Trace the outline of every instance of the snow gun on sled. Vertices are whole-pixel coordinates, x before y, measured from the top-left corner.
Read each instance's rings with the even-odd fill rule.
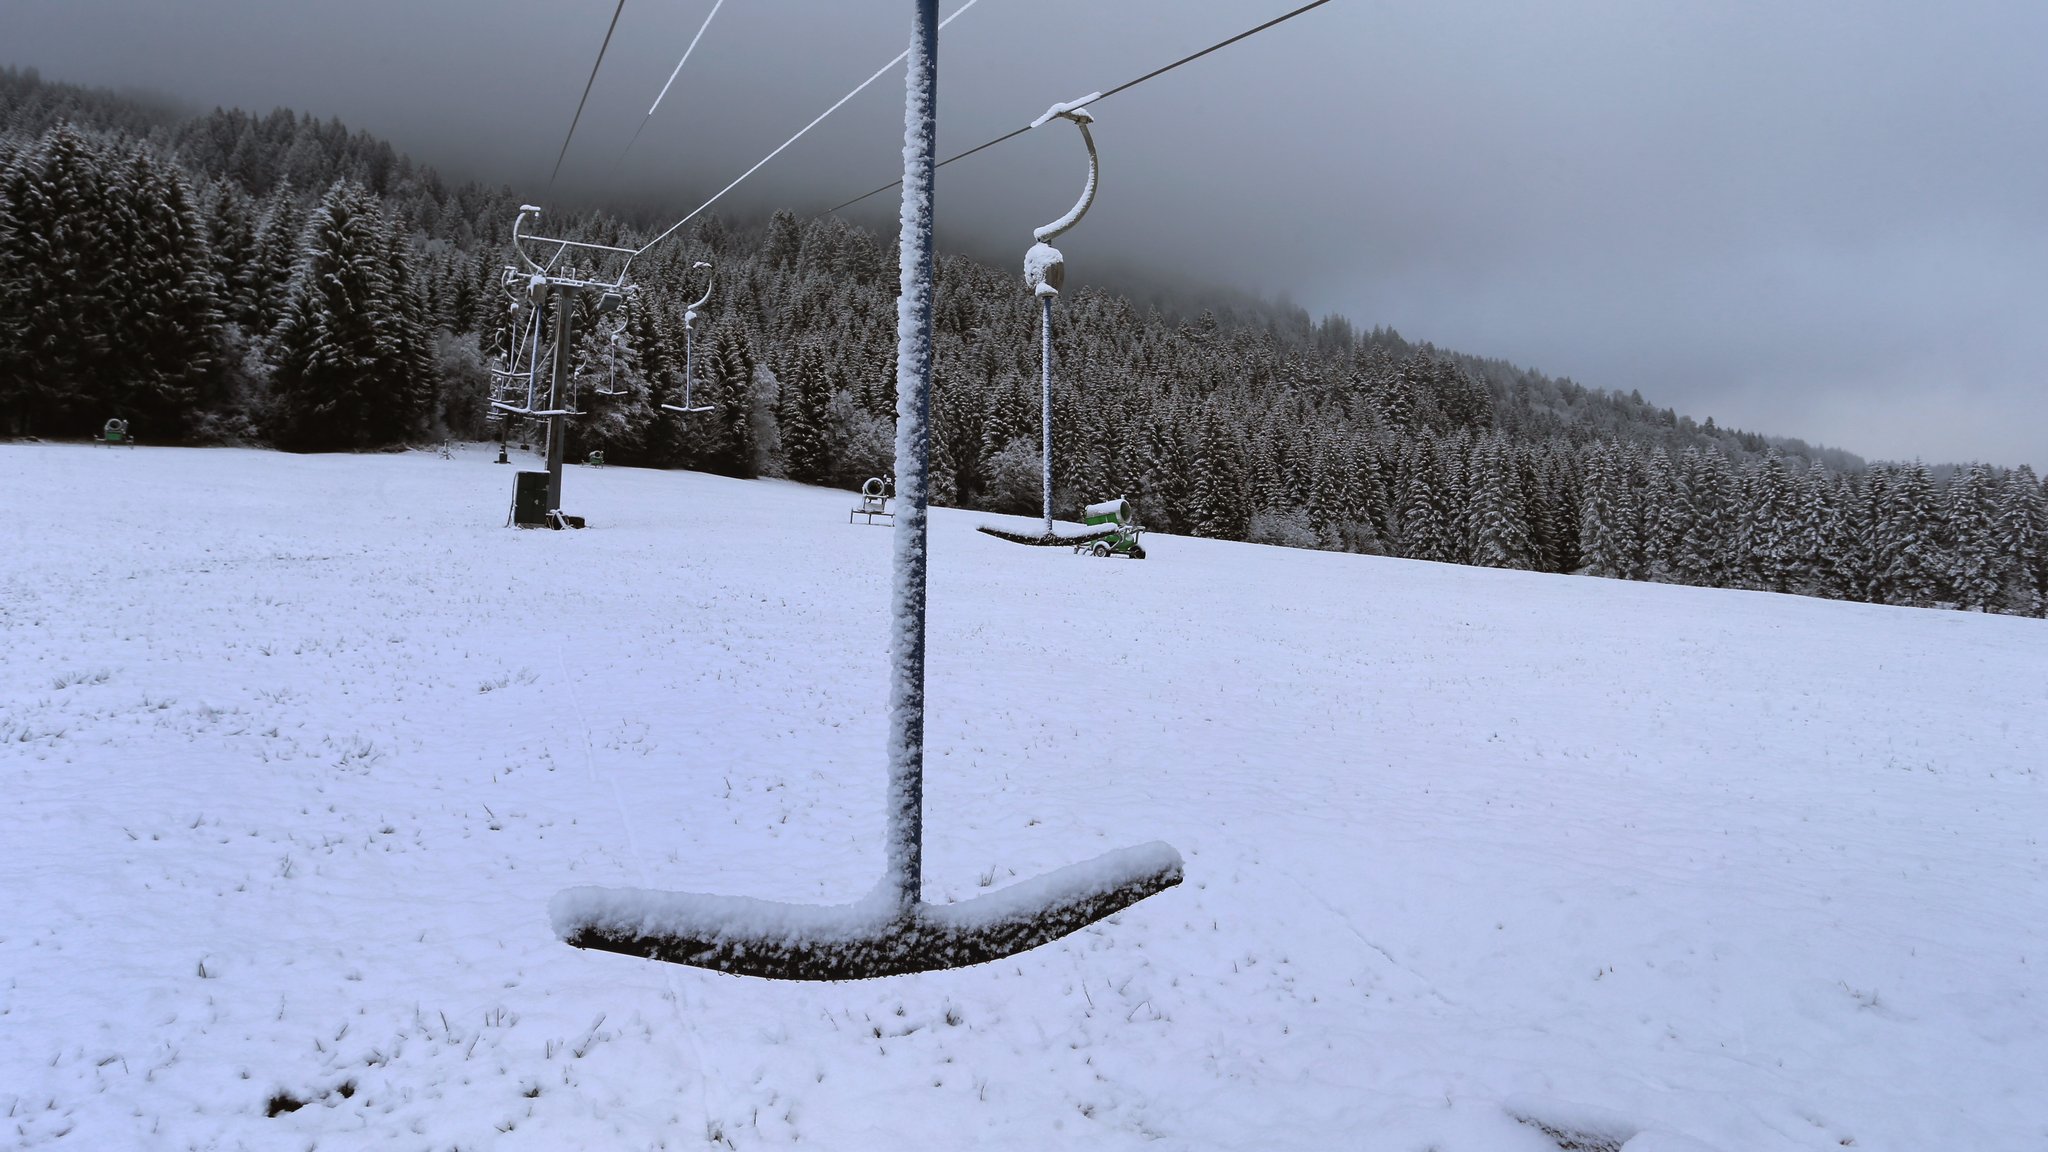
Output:
[[[932,358],[933,212],[937,0],[917,0],[907,81],[898,335],[898,425],[888,728],[889,771],[884,875],[867,897],[850,905],[827,907],[785,904],[740,897],[625,889],[577,888],[558,893],[551,906],[554,930],[569,944],[743,975],[792,980],[845,980],[954,968],[1011,956],[1067,935],[1180,882],[1183,860],[1171,846],[1156,842],[1118,851],[963,902],[938,906],[922,900],[922,798],[925,707],[929,426]]]
[[[1133,559],[1145,559],[1146,553],[1138,540],[1144,529],[1136,520],[1135,510],[1126,499],[1120,497],[1114,500],[1086,506],[1084,524],[1091,529],[1111,529],[1110,534],[1085,544],[1076,544],[1076,554],[1084,553],[1098,557],[1123,556]]]

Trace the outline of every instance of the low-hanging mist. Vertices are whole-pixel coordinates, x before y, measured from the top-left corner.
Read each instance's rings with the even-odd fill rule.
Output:
[[[2025,3],[1634,6],[1578,0],[1519,10],[1473,0],[1380,4],[1342,0],[1098,106],[1104,196],[1066,248],[1076,276],[1095,283],[1114,271],[1229,286],[1548,370],[1687,410],[1889,458],[1980,459],[2048,466],[2040,364],[2047,362],[2048,166],[2041,159],[2048,95],[2034,46],[2048,40],[2048,7]],[[8,60],[86,82],[154,88],[204,106],[313,108],[388,137],[415,155],[556,207],[636,207],[674,220],[903,48],[905,15],[891,4],[826,0],[729,1],[628,157],[620,155],[711,3],[628,3],[556,188],[547,179],[613,5],[459,0],[282,6],[255,0],[96,0],[12,7],[1,22]],[[982,0],[944,34],[939,145],[947,154],[1024,124],[1051,103],[1111,86],[1285,10],[1213,0]],[[1072,133],[1038,131],[943,171],[940,225],[958,248],[1007,264],[1071,198],[1081,175]],[[807,216],[894,176],[901,124],[888,77],[736,191],[730,209],[746,217],[786,205]],[[893,209],[884,196],[855,210],[855,221],[885,227]]]

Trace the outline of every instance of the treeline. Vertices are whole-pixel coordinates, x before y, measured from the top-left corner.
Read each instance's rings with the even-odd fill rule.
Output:
[[[1891,466],[1692,420],[1630,394],[1613,394],[1275,306],[1139,307],[1115,293],[1080,287],[1058,302],[1054,426],[1056,495],[1062,510],[1121,493],[1159,530],[1432,560],[2041,615],[2048,590],[2043,487],[2028,468]],[[119,414],[145,439],[351,450],[487,434],[488,364],[505,353],[520,323],[500,282],[515,199],[508,190],[447,183],[370,136],[289,112],[184,116],[12,71],[0,73],[0,427],[17,435],[82,437]],[[640,291],[609,328],[582,324],[570,452],[604,449],[610,461],[847,485],[888,471],[893,442],[894,244],[842,221],[779,214],[747,228],[708,219],[635,264]],[[933,492],[943,504],[1032,512],[1039,498],[1036,308],[1016,272],[947,256],[938,265]],[[716,291],[699,320],[693,399],[712,410],[686,417],[662,409],[683,399],[682,308],[703,288],[698,259],[716,264]],[[548,222],[550,232],[631,244],[648,230],[591,212]]]

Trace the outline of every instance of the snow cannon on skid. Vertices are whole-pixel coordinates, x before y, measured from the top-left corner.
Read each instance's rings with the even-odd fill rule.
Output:
[[[1125,498],[1118,498],[1085,507],[1085,524],[1089,529],[1099,530],[1106,527],[1114,530],[1109,535],[1075,547],[1076,554],[1086,553],[1098,557],[1123,556],[1133,559],[1144,559],[1147,554],[1138,539],[1144,530],[1137,522],[1135,509]]]
[[[865,517],[870,526],[875,525],[878,516],[888,525],[893,525],[895,513],[888,507],[894,496],[891,492],[893,477],[871,477],[863,483],[860,493],[861,503],[850,511],[848,523],[853,523],[856,517]]]

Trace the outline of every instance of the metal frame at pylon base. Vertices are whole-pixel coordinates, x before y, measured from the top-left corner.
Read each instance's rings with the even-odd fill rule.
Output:
[[[860,904],[834,908],[644,890],[571,889],[555,897],[552,927],[567,943],[742,975],[791,980],[859,979],[947,969],[1008,957],[1065,936],[1180,882],[1183,866],[1178,852],[1162,842],[1126,849],[958,904],[932,905],[922,900],[922,841],[933,277],[933,208],[937,31],[937,0],[914,0],[916,13],[908,58],[898,326],[897,519],[893,532],[892,631],[887,719],[889,767],[884,875]]]
[[[580,520],[564,516],[561,511],[566,431],[565,418],[582,414],[574,408],[570,363],[574,353],[576,296],[585,291],[600,291],[599,316],[616,308],[635,290],[625,277],[638,250],[525,234],[525,225],[542,213],[538,205],[522,204],[512,229],[512,245],[519,262],[507,265],[501,280],[514,295],[514,312],[519,308],[517,291],[522,285],[527,303],[533,310],[530,322],[519,326],[521,334],[507,369],[493,369],[494,391],[491,407],[500,417],[545,421],[549,524],[580,524]],[[537,408],[542,302],[551,295],[554,299],[554,329],[548,397],[545,408]],[[521,379],[527,385],[524,405],[497,396],[499,387],[515,387]],[[543,249],[537,255],[528,245]]]

